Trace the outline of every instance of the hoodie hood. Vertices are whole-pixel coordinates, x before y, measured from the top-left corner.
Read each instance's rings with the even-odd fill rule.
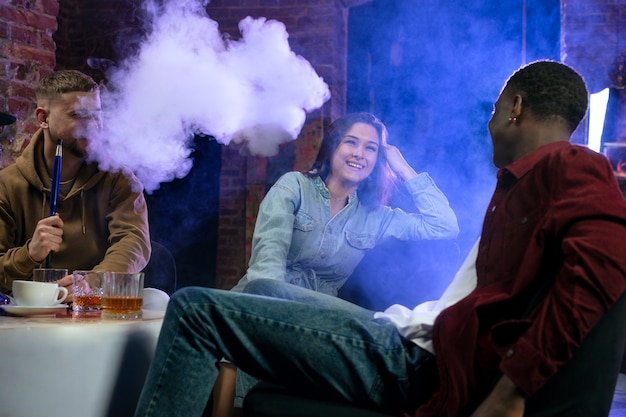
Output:
[[[43,129],[39,129],[33,136],[21,155],[16,159],[16,166],[25,179],[34,187],[45,192],[44,194],[49,195],[51,190],[51,178],[47,171],[43,155],[44,139]],[[65,198],[69,198],[82,191],[87,190],[95,186],[98,182],[104,176],[104,172],[98,170],[98,164],[85,162],[78,175],[75,180],[72,190]]]
[[[29,184],[40,191],[42,196],[41,207],[41,217],[47,215],[46,208],[46,200],[50,201],[52,179],[47,171],[44,156],[44,134],[41,128],[33,136],[30,142],[24,150],[21,156],[17,158],[16,163],[17,168]],[[106,173],[99,171],[96,163],[89,163],[85,162],[81,168],[75,180],[71,190],[65,197],[59,196],[64,202],[72,199],[79,194],[80,198],[81,214],[81,227],[83,235],[86,234],[85,213],[86,207],[84,197],[86,191],[95,186]]]

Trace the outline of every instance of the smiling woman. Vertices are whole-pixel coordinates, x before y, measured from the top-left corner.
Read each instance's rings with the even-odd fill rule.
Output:
[[[261,279],[275,279],[334,296],[348,279],[367,252],[379,244],[392,239],[406,241],[456,238],[458,231],[457,219],[446,198],[426,172],[417,173],[406,161],[399,150],[387,143],[387,129],[379,119],[370,113],[351,113],[334,121],[325,133],[317,158],[308,172],[289,172],[280,177],[271,188],[261,203],[256,221],[248,271],[233,290],[242,291],[250,281]],[[412,213],[387,206],[387,198],[392,184],[397,180],[402,181],[413,202]],[[213,416],[228,416],[228,411],[214,410]],[[233,397],[225,400],[229,409]],[[233,381],[223,383],[234,385],[234,375],[230,375]],[[242,396],[234,403],[240,407]],[[248,387],[243,387],[240,392],[243,396]]]
[[[360,183],[370,175],[376,164],[379,153],[379,135],[374,127],[365,123],[357,122],[352,126],[341,140],[331,159],[331,170],[325,182],[331,194],[330,203],[331,217],[338,213],[347,203],[349,195],[356,191]]]
[[[391,238],[406,240],[454,239],[458,232],[457,220],[444,195],[425,171],[419,174],[407,163],[398,149],[388,144],[386,126],[371,113],[351,113],[335,121],[325,133],[318,155],[311,169],[307,173],[290,172],[279,178],[261,203],[256,221],[248,272],[233,290],[240,291],[251,280],[262,278],[279,279],[334,296],[370,248]],[[397,179],[402,180],[413,201],[414,212],[410,213],[387,206],[387,199],[392,183]]]

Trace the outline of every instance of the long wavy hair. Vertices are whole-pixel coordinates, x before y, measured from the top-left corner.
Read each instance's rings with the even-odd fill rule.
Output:
[[[366,207],[373,208],[387,203],[390,186],[393,176],[387,161],[386,149],[388,134],[386,126],[374,115],[367,112],[351,113],[335,120],[326,130],[316,159],[311,168],[306,174],[311,177],[318,176],[325,181],[331,170],[331,158],[347,132],[355,123],[364,123],[370,125],[377,131],[379,139],[379,149],[376,163],[370,175],[360,183],[357,189],[359,199]]]

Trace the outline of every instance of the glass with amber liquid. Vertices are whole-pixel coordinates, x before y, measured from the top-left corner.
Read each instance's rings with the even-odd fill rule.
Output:
[[[77,270],[72,273],[73,285],[73,303],[72,308],[74,312],[95,311],[100,311],[102,307],[103,282],[107,272],[99,271],[89,271]]]
[[[136,273],[118,272],[110,272],[104,277],[103,284],[103,290],[102,307],[103,305],[102,317],[112,319],[142,319],[143,291],[144,273],[140,272]]]

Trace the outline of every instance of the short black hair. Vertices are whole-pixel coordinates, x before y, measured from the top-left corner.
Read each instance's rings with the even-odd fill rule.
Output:
[[[507,82],[505,88],[511,90],[516,94],[521,94],[523,99],[522,105],[529,107],[537,120],[544,121],[557,116],[563,117],[572,133],[586,114],[588,103],[588,91],[582,76],[569,66],[559,62],[547,60],[541,60],[529,64],[521,68],[512,75]]]

